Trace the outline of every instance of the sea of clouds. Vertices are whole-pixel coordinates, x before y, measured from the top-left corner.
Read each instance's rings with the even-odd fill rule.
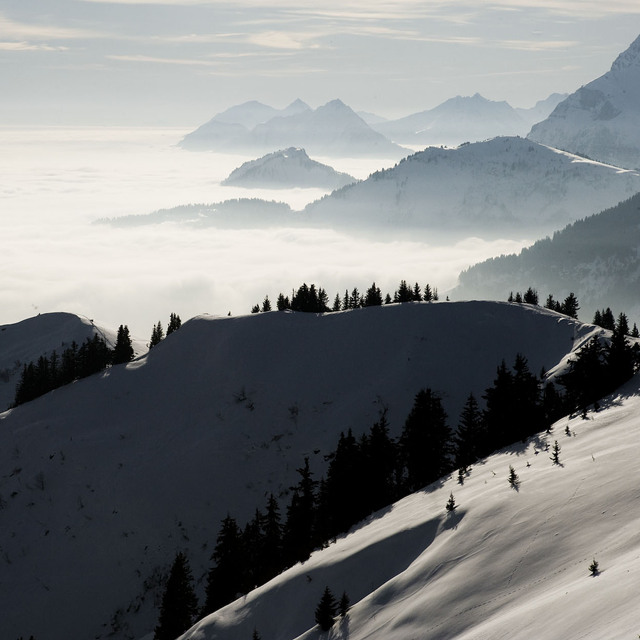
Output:
[[[165,324],[171,312],[179,313],[183,321],[199,313],[244,315],[267,295],[274,301],[279,291],[288,294],[303,282],[324,287],[330,298],[356,286],[363,292],[374,280],[384,292],[393,292],[402,278],[438,287],[442,297],[455,285],[459,271],[481,259],[518,250],[531,241],[498,240],[489,242],[472,237],[446,247],[430,245],[424,241],[370,240],[325,229],[268,229],[238,230],[182,227],[175,223],[128,228],[91,224],[99,218],[139,214],[190,203],[211,203],[238,197],[256,197],[286,202],[296,210],[325,193],[319,189],[253,190],[220,186],[220,181],[249,157],[183,151],[175,145],[187,130],[113,127],[93,128],[2,128],[3,152],[0,156],[0,214],[2,222],[0,261],[0,324],[12,323],[43,312],[70,311],[110,326],[127,323],[134,335],[144,338],[159,319]],[[316,158],[360,179],[394,162],[387,159],[340,159]]]

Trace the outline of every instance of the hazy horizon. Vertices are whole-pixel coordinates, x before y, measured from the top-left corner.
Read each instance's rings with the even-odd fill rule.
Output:
[[[465,239],[449,247],[432,247],[427,237],[412,241],[373,241],[325,229],[220,230],[215,228],[189,229],[171,224],[122,229],[90,224],[97,218],[149,213],[157,209],[192,203],[211,203],[237,197],[259,197],[287,202],[296,209],[326,193],[319,189],[253,190],[219,186],[219,182],[247,158],[185,151],[176,147],[182,130],[153,129],[58,128],[20,131],[3,129],[7,141],[0,162],[3,185],[0,195],[3,214],[5,247],[0,262],[5,277],[0,281],[0,324],[10,324],[43,312],[66,311],[83,315],[113,327],[126,323],[135,335],[145,340],[158,319],[165,325],[173,311],[184,320],[200,313],[244,315],[267,294],[273,302],[280,291],[287,294],[304,282],[324,287],[331,298],[357,286],[362,291],[374,281],[391,295],[403,278],[438,287],[441,294],[454,285],[459,272],[474,262],[505,252],[516,251],[531,241]],[[335,159],[331,165],[363,179],[376,169],[395,164],[391,159]]]

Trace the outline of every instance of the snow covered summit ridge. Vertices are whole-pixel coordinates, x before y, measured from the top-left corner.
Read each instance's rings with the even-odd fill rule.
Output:
[[[266,155],[256,160],[247,162],[232,172],[221,184],[226,185],[233,185],[251,188],[323,188],[332,190],[354,182],[355,178],[345,173],[337,172],[331,167],[311,159],[303,148],[289,147]]]

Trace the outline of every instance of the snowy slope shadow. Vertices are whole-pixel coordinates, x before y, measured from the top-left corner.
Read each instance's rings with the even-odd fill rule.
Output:
[[[429,519],[415,527],[399,531],[368,543],[367,538],[362,538],[361,548],[355,551],[351,534],[339,539],[333,546],[337,554],[332,556],[337,562],[325,563],[327,554],[315,553],[305,563],[297,565],[251,593],[199,622],[183,636],[182,640],[209,638],[221,639],[247,637],[257,628],[262,637],[270,637],[278,631],[278,637],[315,637],[314,609],[309,607],[309,602],[318,603],[326,586],[339,598],[343,591],[347,593],[352,605],[373,593],[378,603],[394,598],[392,580],[404,572],[433,542],[441,530],[453,526],[446,516]],[[348,626],[343,625],[339,637],[348,637]],[[275,622],[273,613],[276,609],[282,617]],[[285,612],[281,610],[281,602],[289,603]],[[346,557],[341,557],[340,548],[344,544]],[[456,525],[463,516],[456,514]],[[379,535],[384,536],[386,531],[382,530]]]

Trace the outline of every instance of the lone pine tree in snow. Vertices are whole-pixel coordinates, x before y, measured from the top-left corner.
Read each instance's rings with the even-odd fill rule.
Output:
[[[169,575],[162,601],[158,625],[155,630],[154,640],[173,640],[187,630],[194,622],[197,611],[197,600],[193,588],[191,571],[186,556],[180,551],[176,556]]]
[[[328,631],[333,626],[337,608],[336,602],[334,597],[328,586],[327,586],[324,591],[320,601],[315,611],[315,620],[322,631]]]
[[[509,470],[509,483],[512,488],[516,489],[518,488],[520,483],[518,474],[516,472],[513,466],[510,465]]]
[[[447,512],[453,512],[456,508],[457,506],[452,492],[450,495],[449,499],[446,504],[446,508]]]
[[[559,455],[561,448],[557,440],[556,440],[552,449],[552,454],[550,458],[553,462],[555,464],[560,464],[559,457]]]
[[[597,576],[599,572],[599,564],[594,558],[592,562],[589,567],[590,574],[593,576]]]

